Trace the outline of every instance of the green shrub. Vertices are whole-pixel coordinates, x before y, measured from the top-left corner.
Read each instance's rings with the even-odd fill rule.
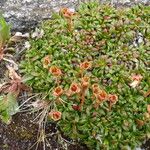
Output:
[[[45,34],[42,38],[31,39],[31,48],[26,53],[25,58],[20,65],[23,74],[32,77],[27,82],[34,90],[34,92],[41,92],[48,100],[52,102],[50,106],[51,110],[50,115],[53,120],[57,121],[62,131],[70,137],[86,144],[90,149],[126,149],[128,146],[132,148],[139,145],[149,134],[150,128],[150,112],[149,107],[150,100],[148,92],[150,88],[149,68],[150,66],[150,55],[149,51],[150,43],[150,7],[139,5],[132,8],[116,9],[109,5],[99,5],[96,3],[88,3],[80,6],[75,14],[66,8],[61,9],[60,14],[53,14],[52,19],[43,23],[42,28]]]

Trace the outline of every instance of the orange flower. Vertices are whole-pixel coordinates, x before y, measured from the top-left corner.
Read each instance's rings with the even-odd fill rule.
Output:
[[[113,104],[115,104],[118,100],[118,96],[114,94],[109,94],[108,97],[109,102]]]
[[[49,55],[48,55],[44,57],[43,60],[43,67],[46,68],[47,68],[51,61],[51,59]]]
[[[60,12],[64,17],[70,19],[73,15],[74,17],[75,13],[67,8],[62,8],[60,11]]]
[[[51,111],[49,114],[49,117],[55,121],[57,121],[61,119],[62,113],[58,111],[52,110]]]
[[[55,88],[53,92],[53,95],[57,97],[62,95],[63,93],[63,89],[59,86]]]
[[[95,84],[92,85],[93,90],[95,88],[99,88],[99,85],[95,83]]]
[[[84,76],[81,80],[81,84],[83,88],[87,88],[89,84],[89,80],[90,80],[88,76]]]
[[[72,83],[70,87],[70,91],[69,89],[70,93],[71,94],[79,93],[80,92],[80,88],[79,84],[75,83]]]
[[[99,101],[103,101],[106,100],[108,95],[107,94],[104,90],[100,90],[101,91],[97,94],[97,98]]]
[[[139,84],[141,81],[143,77],[139,74],[138,75],[134,75],[131,77],[132,83],[130,83],[130,85],[133,89],[134,88],[139,85]]]
[[[150,104],[148,105],[147,106],[147,111],[150,115]]]
[[[91,62],[87,61],[84,62],[80,64],[80,68],[84,70],[90,69],[92,65]]]
[[[55,76],[60,76],[62,73],[60,69],[59,68],[55,66],[51,66],[49,70],[49,72],[53,74]]]
[[[99,87],[99,85],[97,84],[93,84],[92,87],[93,94],[98,94],[100,90]]]

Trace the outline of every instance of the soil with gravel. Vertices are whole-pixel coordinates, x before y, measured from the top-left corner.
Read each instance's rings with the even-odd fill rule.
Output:
[[[41,142],[40,141],[38,145],[37,142],[38,125],[32,121],[34,118],[33,114],[19,113],[15,115],[14,114],[12,123],[8,125],[7,125],[0,122],[0,150],[43,150],[43,143]],[[57,141],[57,133],[55,136],[55,134],[58,130],[56,124],[52,123],[47,123],[45,131],[46,131],[47,138],[46,136],[47,142],[45,142],[50,144],[45,144],[45,150],[64,150],[64,148]],[[87,150],[89,149],[85,146],[80,145],[82,144],[75,144],[77,145],[72,145],[68,146],[68,150]]]

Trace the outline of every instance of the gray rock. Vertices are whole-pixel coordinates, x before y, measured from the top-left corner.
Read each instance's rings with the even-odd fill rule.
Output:
[[[41,21],[45,19],[47,19],[51,17],[51,13],[54,11],[58,11],[61,7],[69,7],[74,8],[80,2],[86,2],[90,0],[0,0],[0,9],[2,12],[7,21],[11,24],[12,28],[12,31],[28,32],[27,31],[32,29]],[[141,2],[145,4],[150,2],[150,0],[111,0],[109,1],[113,4],[123,5],[125,4],[129,5]],[[108,3],[108,0],[101,0],[99,1],[103,3],[107,1]]]
[[[3,15],[6,19],[11,25],[12,27],[12,31],[16,31],[25,32],[33,28],[41,21],[45,19],[47,19],[51,17],[51,13],[54,11],[58,11],[61,7],[74,7],[77,2],[77,0],[1,0],[0,3],[0,10],[1,10]]]

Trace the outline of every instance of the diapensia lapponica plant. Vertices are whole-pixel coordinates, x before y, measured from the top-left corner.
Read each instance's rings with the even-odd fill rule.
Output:
[[[91,149],[104,149],[115,150],[132,148],[139,146],[143,140],[149,137],[150,127],[150,51],[150,7],[140,5],[129,8],[115,8],[109,5],[100,5],[97,3],[94,2],[86,4],[82,4],[76,12],[73,12],[67,8],[62,8],[59,13],[53,15],[51,20],[44,22],[41,27],[44,31],[44,37],[30,40],[31,48],[26,51],[25,58],[21,64],[22,73],[31,78],[26,83],[31,86],[35,92],[41,92],[50,105],[49,117],[51,121],[56,121],[65,135],[71,138],[84,143]]]

